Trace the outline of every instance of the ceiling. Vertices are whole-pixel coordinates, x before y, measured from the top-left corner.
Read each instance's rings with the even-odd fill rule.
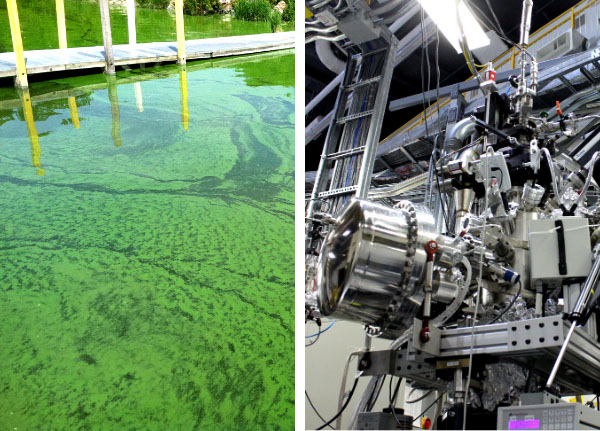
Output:
[[[513,41],[518,42],[522,0],[468,0],[474,13],[485,23],[485,18],[480,15],[485,14],[487,18],[493,19],[486,3],[491,5],[505,34]],[[396,67],[392,81],[388,101],[415,94],[420,93],[422,88],[421,74],[422,54],[419,48],[403,62]],[[471,76],[462,55],[456,53],[454,49],[440,33],[439,52],[440,87],[465,80]],[[314,43],[309,43],[306,47],[305,84],[306,104],[325,87],[337,75],[324,66],[316,55]],[[579,0],[536,0],[533,6],[531,33],[579,2]],[[422,111],[420,107],[415,107],[395,112],[387,111],[383,124],[381,137],[382,139]],[[307,171],[317,170],[326,133],[324,131],[319,137],[306,146],[306,159],[305,166]],[[334,91],[312,110],[306,118],[307,126],[319,115],[325,115],[334,107],[336,92]],[[422,16],[419,12],[404,26],[395,35],[400,38],[418,25]],[[436,74],[434,64],[436,45],[435,41],[428,46],[431,69],[431,87],[435,88]],[[425,61],[422,68],[426,72],[427,67]]]

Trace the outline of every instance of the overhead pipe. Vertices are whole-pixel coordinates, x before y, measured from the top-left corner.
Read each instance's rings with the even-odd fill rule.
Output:
[[[338,41],[346,38],[345,34],[340,34],[342,35],[332,36],[315,35],[305,38],[305,43],[309,43],[314,41],[317,40]]]
[[[322,33],[329,33],[337,30],[339,25],[335,24],[327,27],[321,27],[305,26],[305,33],[313,32]]]
[[[305,115],[308,115],[312,109],[313,109],[335,89],[337,89],[341,83],[344,77],[344,71],[337,76],[306,105],[305,110]],[[390,31],[394,33],[403,26],[421,9],[417,4],[413,4],[407,11],[402,13],[402,14],[393,24],[389,26]],[[420,30],[420,25],[403,38],[399,45],[405,47],[409,41],[415,38],[414,30]],[[395,65],[399,64],[405,57],[400,59],[400,61],[396,60]],[[426,21],[426,26],[432,22],[430,21]],[[399,52],[404,50],[406,48],[401,48]],[[414,51],[415,47],[411,52]]]
[[[322,40],[316,40],[315,43],[315,47],[316,53],[320,61],[330,70],[335,73],[340,73],[345,70],[346,62],[338,57],[334,52],[332,46],[333,42]]]

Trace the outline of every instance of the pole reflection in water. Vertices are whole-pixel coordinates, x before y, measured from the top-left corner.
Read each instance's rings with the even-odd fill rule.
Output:
[[[115,75],[106,75],[108,86],[108,94],[111,107],[112,123],[112,136],[114,143],[115,147],[122,147],[122,141],[120,127],[120,110],[118,98],[116,79],[117,79]]]
[[[143,99],[142,94],[141,83],[139,82],[135,82],[134,84],[134,88],[136,100],[136,104],[139,112],[143,112],[144,111],[143,104]]]
[[[70,113],[72,121],[74,128],[79,129],[80,127],[80,122],[78,114],[78,110],[76,101],[75,97],[68,97],[68,104],[70,109]]]
[[[41,148],[39,140],[39,136],[35,125],[32,105],[30,93],[28,88],[18,90],[20,95],[25,119],[29,135],[31,145],[32,161],[33,166],[36,167],[36,174],[42,177],[45,173],[45,170],[41,166]]]
[[[174,65],[150,67],[143,71],[119,71],[116,78],[95,74],[32,83],[35,110],[10,87],[0,90],[0,382],[16,383],[0,387],[0,430],[142,429],[147,430],[286,430],[294,427],[293,318],[290,314],[293,278],[294,154],[294,50],[189,63],[186,70]],[[137,112],[134,82],[142,81],[144,113]],[[81,128],[74,129],[68,97],[75,97]],[[213,382],[238,382],[234,397]],[[192,116],[195,101],[202,104],[202,116]],[[110,145],[112,126],[117,146],[122,136],[123,147]],[[36,170],[49,166],[47,175],[37,177]],[[17,0],[42,5],[40,0]],[[33,139],[30,148],[27,123]],[[88,2],[68,0],[83,6]]]
[[[182,124],[186,132],[189,128],[189,120],[188,101],[187,72],[185,64],[179,68],[180,89],[181,95],[181,110]]]

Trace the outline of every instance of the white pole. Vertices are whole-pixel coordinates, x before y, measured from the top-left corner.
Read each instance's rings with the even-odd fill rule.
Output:
[[[103,32],[104,49],[105,63],[106,61],[105,72],[109,75],[115,75],[115,70],[114,57],[112,43],[112,38],[110,22],[110,14],[108,0],[99,0],[102,30]]]
[[[129,45],[134,45],[137,43],[136,38],[136,34],[135,11],[135,0],[126,0],[127,11],[128,23]]]

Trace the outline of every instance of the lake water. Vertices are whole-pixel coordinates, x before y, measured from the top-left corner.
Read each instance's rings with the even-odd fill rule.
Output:
[[[19,15],[24,46],[25,50],[58,48],[58,41],[55,2],[51,0],[18,0]],[[87,46],[99,46],[103,44],[99,7],[97,2],[86,0],[64,0],[68,47]],[[270,24],[263,22],[253,22],[238,20],[222,13],[204,16],[184,16],[185,35],[187,40],[251,34],[271,33]],[[176,40],[175,14],[166,10],[138,8],[136,10],[136,31],[138,43]],[[111,24],[113,44],[128,44],[128,35],[126,9],[122,7],[111,6]],[[12,51],[12,43],[5,1],[0,1],[0,52]],[[284,23],[282,29],[286,31],[293,30],[293,23]]]
[[[294,245],[294,51],[189,63],[186,70],[173,65],[118,73],[115,79],[100,74],[31,84],[30,92],[20,93],[12,88],[0,88],[0,430],[288,430],[294,427]]]

